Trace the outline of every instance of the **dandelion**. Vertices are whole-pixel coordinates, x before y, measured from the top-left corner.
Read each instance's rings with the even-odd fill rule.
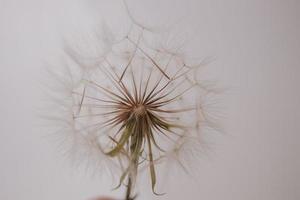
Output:
[[[81,49],[75,48],[68,44],[64,49],[70,62],[66,73],[61,76],[63,80],[68,74],[69,80],[61,83],[67,84],[68,94],[64,99],[66,103],[63,107],[68,107],[68,119],[64,119],[74,140],[73,148],[77,152],[81,152],[80,148],[85,147],[97,157],[109,160],[121,171],[117,188],[123,185],[127,186],[126,200],[135,198],[134,188],[139,175],[142,171],[147,170],[150,178],[153,194],[162,195],[156,191],[157,175],[157,165],[165,160],[170,154],[179,152],[187,140],[201,141],[201,131],[202,125],[206,120],[202,99],[203,95],[208,94],[212,91],[198,80],[199,70],[205,63],[201,63],[197,65],[189,65],[185,60],[183,55],[179,53],[179,48],[172,52],[162,45],[153,45],[149,39],[155,34],[134,21],[130,31],[122,40],[116,41],[110,36],[105,38],[110,47],[102,55],[97,55],[98,50],[88,55],[83,55]],[[183,163],[179,162],[184,169]],[[96,41],[100,40],[98,36]]]

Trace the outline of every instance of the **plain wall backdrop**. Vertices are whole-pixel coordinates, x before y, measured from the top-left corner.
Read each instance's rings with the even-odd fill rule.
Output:
[[[300,89],[300,1],[296,0],[140,0],[127,0],[133,16],[150,26],[163,27],[167,24],[178,23],[187,34],[192,33],[187,53],[202,58],[209,56],[217,58],[210,65],[206,74],[220,85],[229,89],[221,98],[222,110],[222,122],[225,132],[215,136],[209,155],[203,155],[203,164],[199,166],[201,179],[195,181],[175,178],[164,187],[168,195],[160,197],[152,196],[149,188],[142,185],[140,199],[178,200],[183,199],[224,200],[300,200]],[[82,170],[72,168],[40,126],[37,112],[43,103],[40,83],[43,78],[42,72],[46,66],[46,62],[58,56],[60,38],[63,34],[72,32],[72,27],[89,20],[104,18],[118,31],[123,3],[118,0],[75,0],[0,0],[0,200],[83,200],[103,194],[121,196],[123,191],[110,192],[111,185],[108,181],[88,175]]]

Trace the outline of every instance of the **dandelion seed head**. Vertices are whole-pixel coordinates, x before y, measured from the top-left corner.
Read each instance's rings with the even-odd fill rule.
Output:
[[[199,69],[202,65],[189,66],[177,47],[173,52],[161,45],[153,46],[153,38],[157,38],[154,33],[135,23],[126,37],[119,41],[115,41],[112,37],[106,35],[110,31],[104,31],[104,38],[98,35],[90,40],[87,45],[89,49],[93,49],[92,54],[85,50],[85,46],[72,45],[67,42],[64,49],[66,57],[71,65],[65,66],[69,83],[64,86],[67,90],[68,98],[61,98],[61,104],[66,109],[60,109],[62,113],[68,111],[68,115],[63,115],[67,118],[64,131],[71,135],[73,144],[71,150],[79,159],[86,159],[88,163],[94,163],[98,166],[103,166],[110,163],[118,169],[119,175],[119,187],[127,179],[135,183],[139,173],[148,169],[153,191],[155,194],[156,176],[156,165],[169,159],[177,159],[182,167],[186,168],[185,164],[191,161],[201,145],[203,124],[210,121],[204,112],[202,97],[212,92],[199,79]],[[98,50],[101,46],[105,42],[104,50]],[[61,81],[63,86],[66,81]]]

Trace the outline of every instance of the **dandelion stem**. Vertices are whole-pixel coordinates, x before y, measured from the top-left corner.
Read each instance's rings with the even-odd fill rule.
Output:
[[[128,177],[128,182],[127,187],[125,200],[134,200],[134,197],[131,197],[132,187],[133,184],[131,179],[132,178]]]

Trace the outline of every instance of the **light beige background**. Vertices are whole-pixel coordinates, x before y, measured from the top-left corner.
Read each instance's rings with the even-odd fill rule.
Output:
[[[214,143],[210,155],[204,155],[203,164],[199,166],[201,178],[195,182],[177,178],[165,187],[168,194],[157,199],[168,200],[194,199],[217,200],[300,200],[300,96],[299,92],[300,78],[300,2],[296,0],[142,0],[127,0],[133,15],[147,25],[162,27],[167,24],[178,23],[186,30],[191,30],[194,36],[189,45],[190,53],[199,57],[212,56],[217,59],[209,66],[208,76],[217,80],[219,85],[228,87],[229,91],[221,98],[224,116],[222,119],[226,133],[214,137]],[[84,171],[72,169],[68,163],[58,152],[52,142],[41,129],[36,114],[42,99],[40,83],[46,60],[57,57],[60,37],[77,24],[101,15],[107,18],[114,27],[118,27],[122,3],[117,0],[87,0],[83,1],[49,0],[0,0],[0,200],[83,200],[102,194],[110,194],[111,184],[98,178],[86,176]],[[142,186],[143,192],[139,199],[156,199],[146,187]],[[116,191],[113,195],[120,196],[123,191]]]

